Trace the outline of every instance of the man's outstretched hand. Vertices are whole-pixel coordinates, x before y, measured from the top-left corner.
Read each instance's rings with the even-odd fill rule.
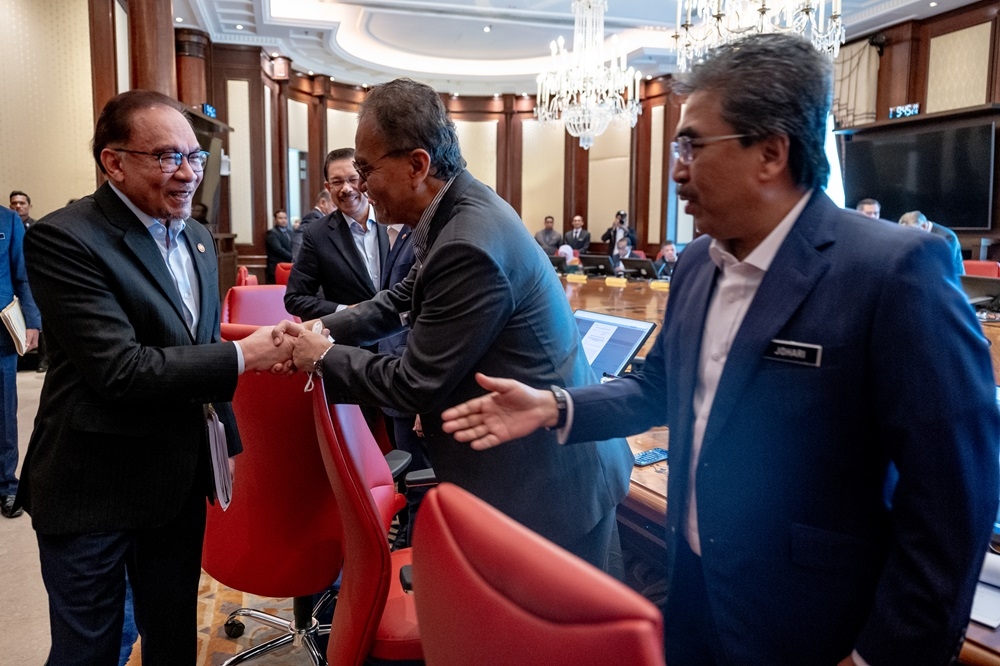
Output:
[[[457,441],[468,442],[475,450],[484,450],[508,441],[526,436],[540,428],[554,426],[558,419],[558,410],[554,395],[550,391],[534,389],[516,380],[490,377],[478,372],[475,379],[485,389],[492,392],[447,409],[442,414],[444,432],[453,434]]]

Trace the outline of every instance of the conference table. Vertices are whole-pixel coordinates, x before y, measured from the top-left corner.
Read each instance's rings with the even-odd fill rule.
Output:
[[[629,494],[619,508],[619,524],[643,545],[646,555],[664,562],[665,548],[666,495],[669,467],[666,461],[647,466],[633,468]],[[637,356],[643,357],[648,352],[660,330],[669,292],[652,289],[646,281],[630,281],[621,286],[609,286],[604,279],[592,278],[585,282],[570,282],[564,277],[562,281],[571,307],[655,322],[658,326]],[[971,621],[959,662],[971,666],[1000,666],[1000,630],[995,631]],[[669,449],[669,435],[667,427],[659,427],[627,439],[633,453],[657,447]],[[995,376],[1000,376],[1000,322],[982,322],[984,335],[991,341],[991,357]]]

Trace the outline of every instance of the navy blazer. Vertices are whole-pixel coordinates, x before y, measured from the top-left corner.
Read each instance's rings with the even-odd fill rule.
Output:
[[[39,329],[41,325],[40,315],[29,287],[23,252],[23,239],[25,232],[25,227],[18,215],[10,209],[0,206],[0,257],[6,257],[6,261],[0,261],[0,308],[4,307],[12,301],[14,296],[18,297],[27,329]],[[0,354],[11,354],[17,351],[12,339],[4,330],[0,330]]]
[[[971,600],[997,507],[1000,427],[988,344],[954,274],[945,243],[929,234],[918,234],[840,210],[823,193],[816,193],[793,226],[767,272],[730,349],[707,425],[697,469],[697,511],[705,581],[718,634],[722,664],[834,664],[855,649],[871,664],[943,664],[955,652],[968,620]],[[671,463],[667,513],[670,562],[684,530],[699,352],[705,318],[718,272],[707,251],[711,238],[701,237],[688,246],[678,260],[663,326],[641,374],[598,386],[572,390],[576,413],[570,438],[590,440],[669,424]],[[820,367],[771,360],[767,350],[774,339],[821,346]],[[883,496],[898,469],[891,509]]]

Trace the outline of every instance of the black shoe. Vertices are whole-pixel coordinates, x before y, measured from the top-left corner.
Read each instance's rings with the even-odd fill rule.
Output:
[[[22,515],[23,509],[19,507],[15,510],[14,505],[15,495],[4,495],[0,497],[0,515],[7,518],[15,518]]]

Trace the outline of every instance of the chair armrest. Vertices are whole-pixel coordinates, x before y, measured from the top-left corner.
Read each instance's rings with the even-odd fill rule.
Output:
[[[407,564],[401,567],[399,575],[402,588],[405,592],[413,592],[412,569],[412,565]]]
[[[405,477],[405,484],[408,489],[434,486],[438,484],[438,480],[432,467],[408,473]]]
[[[394,449],[385,454],[385,459],[389,467],[393,479],[396,480],[409,465],[412,459],[412,455],[408,452],[396,449]]]

